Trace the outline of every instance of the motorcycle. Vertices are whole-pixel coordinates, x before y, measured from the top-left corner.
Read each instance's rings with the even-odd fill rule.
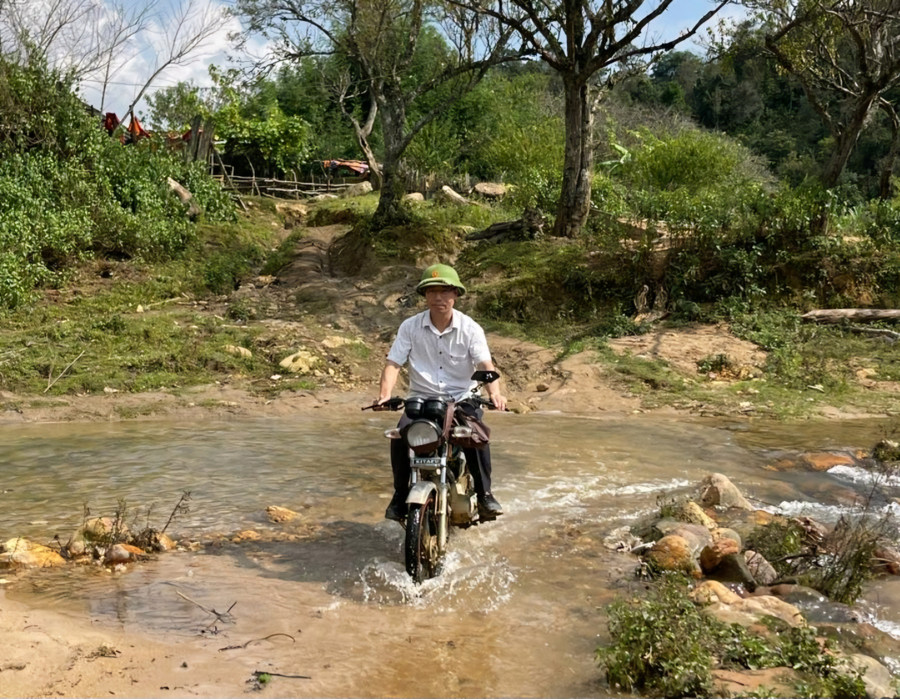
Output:
[[[495,409],[494,403],[479,396],[481,388],[500,377],[497,371],[476,371],[471,378],[478,383],[468,396],[458,401],[448,401],[437,398],[426,399],[394,397],[385,402],[362,408],[378,411],[403,409],[409,421],[404,427],[387,430],[384,435],[391,439],[402,439],[410,451],[411,485],[407,500],[408,511],[405,527],[404,553],[406,570],[417,584],[438,574],[447,549],[450,526],[464,528],[484,522],[479,515],[473,477],[467,466],[464,447],[479,447],[487,444],[490,435],[487,427],[475,418],[475,411],[481,407]]]

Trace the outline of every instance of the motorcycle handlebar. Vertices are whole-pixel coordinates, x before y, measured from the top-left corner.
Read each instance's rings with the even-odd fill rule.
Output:
[[[394,411],[402,409],[405,404],[405,399],[398,397],[394,397],[382,403],[374,403],[368,406],[361,407],[361,410],[385,411]],[[470,396],[463,400],[474,403],[477,405],[485,407],[491,410],[497,410],[496,406],[491,400],[482,398],[479,396]]]
[[[378,403],[376,402],[368,406],[361,408],[361,410],[366,410],[370,409],[374,411],[384,411],[391,410],[393,411],[401,409],[405,403],[404,399],[397,397],[393,397],[382,403]]]

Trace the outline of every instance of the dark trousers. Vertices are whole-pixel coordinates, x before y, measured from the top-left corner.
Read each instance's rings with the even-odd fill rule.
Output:
[[[490,447],[486,446],[480,449],[466,448],[464,450],[469,470],[473,477],[476,491],[480,495],[491,492],[491,462]],[[411,471],[409,449],[402,439],[392,439],[390,447],[394,489],[396,493],[405,496],[409,492]],[[401,429],[412,421],[404,414],[397,426]],[[479,420],[482,416],[482,411],[478,409],[477,414]]]

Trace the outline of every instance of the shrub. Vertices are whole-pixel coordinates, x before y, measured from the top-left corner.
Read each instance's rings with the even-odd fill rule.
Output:
[[[165,259],[183,252],[194,238],[194,230],[180,201],[167,189],[168,176],[187,185],[210,220],[223,220],[235,215],[229,199],[205,172],[202,164],[189,164],[157,143],[146,141],[126,147],[103,132],[72,92],[71,80],[38,64],[25,67],[0,59],[0,125],[0,172],[0,247],[5,252],[0,265],[0,307],[12,308],[24,302],[36,287],[59,282],[73,263],[95,254],[124,258]]]
[[[670,573],[652,587],[645,598],[614,602],[608,609],[611,645],[597,649],[596,656],[611,686],[629,692],[637,690],[668,697],[712,696],[713,686],[712,672],[714,664],[724,668],[757,669],[787,666],[802,674],[804,680],[796,689],[796,696],[833,697],[866,697],[862,673],[820,645],[813,629],[806,627],[781,628],[780,633],[763,638],[736,624],[727,624],[703,613],[688,595],[689,585],[687,579]]]

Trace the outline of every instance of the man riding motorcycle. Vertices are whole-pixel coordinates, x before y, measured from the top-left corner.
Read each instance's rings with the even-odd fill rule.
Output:
[[[438,398],[456,401],[469,394],[476,383],[470,378],[475,370],[494,371],[494,367],[483,329],[473,319],[454,308],[456,300],[466,292],[456,271],[447,264],[435,264],[425,269],[416,291],[425,297],[428,309],[402,322],[387,358],[380,380],[379,398],[374,402],[379,405],[390,399],[402,366],[408,364],[409,384],[409,397]],[[494,519],[504,511],[491,492],[491,461],[489,445],[479,449],[464,449],[475,483],[479,514],[482,520]],[[386,518],[402,522],[406,516],[410,474],[409,450],[401,440],[391,440],[391,461],[393,473],[394,493],[385,513]],[[506,399],[501,393],[498,379],[487,385],[489,397],[496,409],[506,410]],[[411,420],[404,414],[397,427],[402,428]],[[476,417],[482,418],[479,409]]]

